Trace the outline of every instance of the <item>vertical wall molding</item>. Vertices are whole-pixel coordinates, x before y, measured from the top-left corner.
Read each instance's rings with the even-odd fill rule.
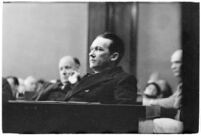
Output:
[[[133,3],[125,2],[127,3],[119,2],[108,2],[104,3],[89,3],[89,30],[88,43],[89,47],[96,36],[106,31],[112,32],[116,34],[121,37],[124,42],[125,46],[125,54],[121,62],[120,63],[121,66],[123,66],[124,70],[129,73],[136,74],[136,49],[137,19],[138,15],[137,17],[138,12],[137,3]]]

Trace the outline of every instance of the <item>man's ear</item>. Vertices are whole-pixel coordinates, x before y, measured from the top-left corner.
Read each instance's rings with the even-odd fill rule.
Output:
[[[113,61],[117,61],[119,57],[119,53],[117,52],[115,52],[111,55],[110,60]]]

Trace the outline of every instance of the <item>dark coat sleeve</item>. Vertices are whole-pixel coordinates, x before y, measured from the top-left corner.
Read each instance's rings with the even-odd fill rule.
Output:
[[[115,88],[114,93],[115,99],[117,104],[136,104],[137,90],[137,81],[135,77],[131,75],[128,75],[122,78],[117,82],[117,86]]]
[[[9,101],[7,100],[14,100],[15,99],[12,94],[12,90],[8,82],[4,77],[2,80],[2,100],[3,104],[7,102]]]
[[[35,100],[38,101],[46,100],[48,96],[50,93],[51,92],[57,89],[58,89],[59,85],[58,87],[58,83],[54,84],[48,83],[48,84],[44,86],[45,87],[40,90],[38,95]]]

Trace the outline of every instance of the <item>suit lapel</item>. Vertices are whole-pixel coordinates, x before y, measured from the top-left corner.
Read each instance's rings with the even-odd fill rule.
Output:
[[[69,99],[74,95],[84,90],[86,90],[92,87],[92,86],[96,86],[96,85],[105,81],[107,81],[113,79],[113,74],[122,70],[121,68],[117,68],[109,70],[108,70],[104,72],[96,74],[91,74],[93,75],[83,77],[83,79],[69,92],[65,98],[65,100],[68,100]]]
[[[85,78],[81,81],[80,82],[73,90],[72,94],[71,96],[81,91],[85,90],[89,88],[105,81],[111,80],[112,78],[112,77],[104,75],[96,74],[89,76]]]

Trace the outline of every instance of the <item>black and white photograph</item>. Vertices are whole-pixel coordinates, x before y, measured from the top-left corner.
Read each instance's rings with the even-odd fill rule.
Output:
[[[2,113],[1,134],[8,134],[199,134],[199,93],[200,13],[200,2],[194,1],[168,1],[164,2],[158,1],[74,1],[21,1],[3,0],[2,5],[2,76],[1,80],[2,88]]]

